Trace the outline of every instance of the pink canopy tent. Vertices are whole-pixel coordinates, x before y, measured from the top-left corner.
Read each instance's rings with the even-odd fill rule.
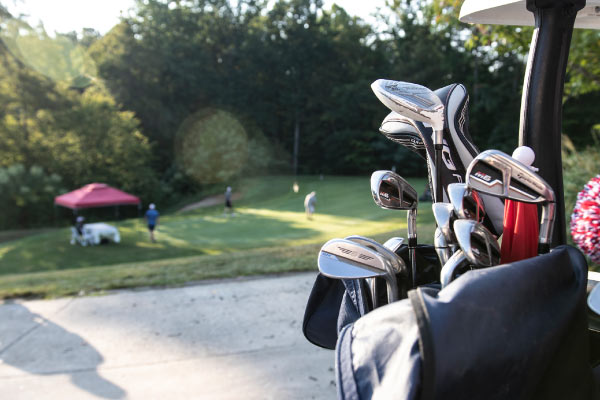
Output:
[[[86,208],[127,205],[139,205],[141,200],[137,197],[102,183],[91,183],[71,192],[55,197],[54,204],[62,206],[76,210]]]

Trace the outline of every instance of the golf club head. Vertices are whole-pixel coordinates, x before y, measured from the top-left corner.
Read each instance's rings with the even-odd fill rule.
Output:
[[[546,253],[549,249],[549,243],[551,239],[555,214],[555,194],[547,182],[527,166],[521,163],[505,153],[497,150],[488,150],[481,153],[472,161],[467,170],[466,177],[466,183],[469,188],[487,194],[502,198],[528,203],[544,203],[540,227],[539,246],[539,253]]]
[[[440,281],[443,289],[451,282],[460,274],[465,271],[465,269],[469,267],[469,263],[467,258],[464,254],[462,250],[459,250],[453,254],[444,265],[441,270]]]
[[[469,189],[465,183],[453,183],[447,186],[447,191],[454,211],[458,218],[475,220],[479,222],[483,222],[485,215],[485,211],[483,206],[483,202],[477,192]]]
[[[459,245],[465,256],[472,265],[479,267],[488,267],[500,264],[500,249],[496,237],[481,223],[473,220],[459,219],[454,222],[454,231]]]
[[[383,245],[372,239],[365,237],[357,235],[352,235],[345,238],[345,240],[354,242],[378,252],[381,256],[387,259],[394,268],[394,273],[401,274],[404,276],[408,276],[408,270],[405,264],[403,259],[401,258],[391,250]]]
[[[434,237],[434,247],[440,261],[440,265],[445,265],[448,260],[451,256],[452,252],[446,240],[445,236],[442,232],[440,228],[438,227],[435,232]]]
[[[418,203],[418,195],[415,189],[404,179],[392,171],[379,170],[373,173],[370,180],[371,190],[375,203],[381,207],[386,209],[403,210],[408,210],[407,218],[409,247],[415,249],[417,240],[416,225],[416,215]]]
[[[373,173],[370,180],[371,190],[375,203],[382,208],[398,210],[407,210],[416,209],[418,204],[418,195],[416,191],[408,182],[393,171],[380,170]]]
[[[456,239],[452,230],[452,224],[455,219],[454,210],[452,204],[438,202],[440,203],[433,203],[432,208],[434,216],[437,226],[440,231],[444,236],[447,243],[456,243]]]
[[[424,159],[427,159],[427,150],[418,128],[413,120],[392,111],[385,117],[380,126],[379,130],[384,136],[390,140],[400,144],[403,146],[416,153]]]
[[[318,260],[319,271],[324,275],[336,279],[360,279],[376,277],[384,277],[388,272],[387,260],[376,251],[351,241],[343,239],[332,239],[323,245],[319,253]]]
[[[404,238],[400,237],[393,237],[389,239],[382,245],[386,248],[395,253],[401,247],[404,242]]]
[[[388,259],[372,248],[363,246],[350,240],[340,239],[332,239],[323,245],[319,253],[318,262],[319,271],[324,275],[336,279],[358,279],[375,278],[380,277],[386,280],[387,287],[388,303],[391,303],[399,299],[397,281],[394,268]]]
[[[429,89],[423,86],[407,82],[379,79],[372,83],[371,88],[380,101],[391,110],[399,114],[418,121],[429,123],[435,131],[442,131],[444,127],[444,108],[443,104],[437,95]]]

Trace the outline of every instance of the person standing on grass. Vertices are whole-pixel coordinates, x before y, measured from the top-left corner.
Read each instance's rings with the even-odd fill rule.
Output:
[[[311,220],[313,214],[315,210],[316,198],[316,193],[314,190],[305,197],[304,204],[307,219]]]
[[[150,235],[150,238],[152,242],[156,242],[154,235],[154,231],[159,220],[159,212],[157,211],[154,203],[151,203],[145,215],[145,217]]]
[[[224,214],[228,214],[235,215],[233,212],[232,201],[231,202],[232,196],[232,189],[229,185],[226,189],[225,196],[225,203]]]
[[[83,237],[83,230],[84,222],[85,220],[83,216],[79,216],[76,218],[75,227],[75,228],[80,237]]]

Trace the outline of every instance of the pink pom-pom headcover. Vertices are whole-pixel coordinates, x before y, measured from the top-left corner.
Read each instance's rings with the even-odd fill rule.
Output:
[[[595,263],[600,263],[600,174],[590,180],[578,194],[576,203],[571,218],[571,234],[576,245]]]

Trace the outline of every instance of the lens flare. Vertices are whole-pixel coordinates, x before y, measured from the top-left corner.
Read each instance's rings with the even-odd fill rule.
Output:
[[[1,21],[0,28],[0,37],[13,56],[27,66],[39,73],[57,82],[65,82],[74,87],[85,87],[98,75],[95,63],[89,55],[84,47],[77,43],[75,38],[65,35],[58,34],[54,37],[49,36],[42,27],[34,29],[25,23],[14,19],[6,19]]]
[[[248,155],[248,141],[245,129],[235,116],[223,110],[205,109],[192,115],[183,122],[177,134],[175,151],[178,165],[180,169],[199,183],[212,183],[225,182],[239,172],[246,162]]]

